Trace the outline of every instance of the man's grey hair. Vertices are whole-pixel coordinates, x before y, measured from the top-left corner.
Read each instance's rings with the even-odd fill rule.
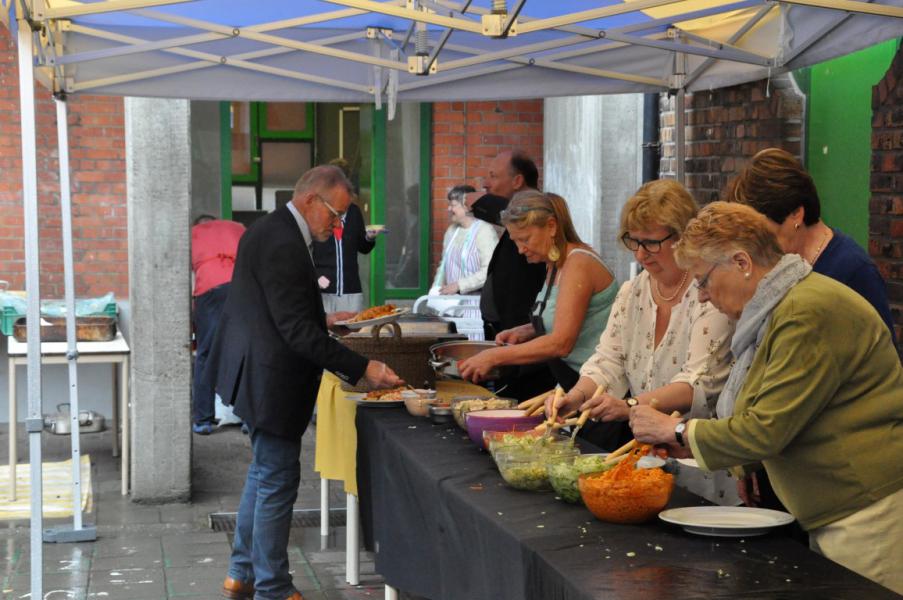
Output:
[[[294,189],[294,198],[308,192],[319,192],[333,189],[337,187],[342,187],[353,197],[354,191],[351,183],[339,167],[330,165],[322,165],[313,168],[306,172],[297,182]]]

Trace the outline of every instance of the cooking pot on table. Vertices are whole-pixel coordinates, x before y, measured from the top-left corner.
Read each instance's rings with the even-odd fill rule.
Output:
[[[436,373],[437,377],[455,379],[462,379],[457,366],[458,361],[469,358],[483,351],[497,346],[493,341],[451,341],[432,345],[429,350],[431,355],[429,363]],[[498,379],[500,375],[498,368],[493,368],[488,374],[487,379],[492,380]]]

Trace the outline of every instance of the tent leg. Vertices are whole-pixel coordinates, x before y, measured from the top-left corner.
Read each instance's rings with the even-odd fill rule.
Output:
[[[685,140],[685,92],[682,87],[676,94],[675,111],[675,154],[676,166],[675,171],[677,181],[686,186],[685,173],[685,155],[686,151]]]
[[[31,598],[43,598],[42,495],[42,458],[41,437],[43,428],[41,388],[40,310],[39,233],[37,192],[33,46],[33,35],[26,17],[20,9],[24,4],[18,3],[16,13],[18,24],[17,36],[21,127],[22,169],[22,184],[25,238],[25,278],[27,297],[26,323],[27,331],[27,390],[28,408],[26,422],[26,430],[28,434],[31,488],[30,539]]]
[[[77,372],[77,350],[72,241],[72,219],[69,169],[67,106],[65,101],[57,99],[56,104],[58,139],[60,182],[60,199],[64,265],[64,280],[66,315],[68,378],[69,376],[70,430],[72,473],[73,522],[71,527],[65,526],[56,527],[45,530],[43,538],[45,542],[79,542],[96,540],[96,527],[83,528],[82,521],[81,499],[82,493],[81,478],[79,404]],[[114,405],[116,401],[114,388]]]
[[[359,568],[360,554],[360,529],[358,499],[356,495],[348,493],[346,497],[346,582],[352,585],[359,585],[360,567]]]

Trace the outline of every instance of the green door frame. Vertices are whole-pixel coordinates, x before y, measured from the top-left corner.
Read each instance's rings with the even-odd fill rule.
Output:
[[[420,251],[418,275],[419,286],[415,288],[398,288],[386,289],[385,265],[386,261],[385,237],[380,236],[371,255],[370,284],[370,305],[383,305],[387,299],[415,299],[427,293],[429,286],[431,212],[430,207],[431,201],[432,103],[420,103],[420,184],[419,205]],[[385,223],[386,213],[385,209],[386,193],[385,179],[386,167],[386,108],[373,111],[371,154],[371,219],[376,223]]]

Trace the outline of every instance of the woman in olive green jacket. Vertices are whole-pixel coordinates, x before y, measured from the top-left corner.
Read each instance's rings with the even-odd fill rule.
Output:
[[[903,464],[903,370],[888,331],[875,309],[863,298],[842,284],[816,273],[796,254],[784,255],[762,216],[747,206],[717,202],[705,207],[686,229],[676,251],[677,260],[697,278],[701,301],[708,301],[737,322],[731,348],[736,361],[719,400],[719,414],[733,415],[722,419],[694,419],[687,422],[642,406],[631,409],[630,425],[639,442],[671,445],[675,453],[692,454],[703,469],[736,468],[739,473],[751,464],[762,463],[779,498],[810,534],[810,546],[829,558],[903,594]]]

